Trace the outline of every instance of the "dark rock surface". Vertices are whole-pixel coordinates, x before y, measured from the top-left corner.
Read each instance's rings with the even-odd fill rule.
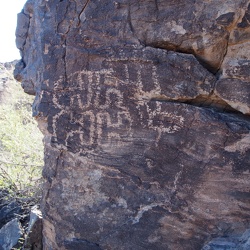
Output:
[[[26,237],[23,248],[21,249],[26,250],[31,250],[29,249],[36,250],[41,250],[42,248],[42,218],[41,211],[36,207],[38,206],[35,206],[31,208],[29,224],[27,230]]]
[[[7,204],[1,204],[0,215],[0,228],[4,225],[9,221],[15,218],[16,216],[16,214],[20,214],[22,211],[22,207],[17,202],[13,201]]]
[[[15,71],[16,79],[21,81],[25,92],[36,95],[33,107],[33,112],[45,137],[45,167],[43,172],[45,182],[42,209],[43,215],[44,249],[159,249],[198,250],[213,238],[243,233],[250,226],[249,177],[250,160],[249,77],[248,67],[250,60],[250,29],[248,25],[249,1],[182,1],[116,0],[59,1],[29,0],[20,16],[17,31],[17,45],[23,56]]]
[[[0,189],[0,250],[20,249],[31,250],[29,249],[38,250],[42,250],[42,222],[41,213],[38,208],[33,204],[38,201],[33,197],[18,197],[17,193],[9,192],[9,190]]]
[[[250,249],[250,230],[247,230],[243,235],[239,236],[233,236],[229,237],[219,238],[214,239],[201,249],[204,250],[246,250]]]
[[[18,241],[22,234],[21,227],[21,226],[18,219],[13,219],[5,225],[0,229],[0,250],[8,250],[12,249],[16,244],[17,246]]]

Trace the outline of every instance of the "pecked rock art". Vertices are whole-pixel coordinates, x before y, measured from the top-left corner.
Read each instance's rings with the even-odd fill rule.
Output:
[[[249,81],[248,66],[249,29],[248,24],[249,1],[185,1],[105,1],[92,0],[84,1],[35,1],[29,0],[20,14],[16,35],[22,59],[16,67],[15,76],[21,82],[25,92],[35,95],[33,113],[44,135],[45,153],[45,166],[43,172],[45,181],[42,205],[43,215],[43,249],[158,249],[199,250],[213,238],[241,234],[249,228],[249,168],[250,158]]]
[[[60,88],[60,79],[56,84],[56,88],[61,90],[52,94],[48,94],[52,101],[55,114],[48,121],[48,130],[53,135],[52,139],[55,144],[62,144],[76,152],[84,151],[85,148],[93,149],[97,146],[102,146],[102,140],[118,140],[123,136],[129,138],[133,138],[133,127],[141,126],[158,132],[159,136],[163,132],[173,133],[178,130],[184,124],[184,119],[181,115],[172,114],[165,109],[162,101],[179,99],[188,100],[195,98],[202,95],[209,95],[212,91],[215,80],[207,71],[203,69],[195,59],[191,56],[185,56],[186,60],[182,66],[173,73],[171,63],[175,63],[175,60],[181,60],[179,55],[171,53],[159,53],[159,56],[154,55],[155,49],[148,48],[141,52],[136,50],[134,53],[134,58],[103,58],[103,65],[105,65],[106,69],[82,71],[76,72],[68,77],[68,81],[71,86],[65,90]],[[188,75],[184,77],[174,77],[175,74],[181,74],[182,70],[187,70]],[[164,66],[168,68],[168,72],[160,74]],[[191,73],[195,68],[199,68],[200,71],[196,73]],[[162,60],[162,64],[156,63],[155,60]],[[165,86],[165,81],[169,81],[169,85]],[[66,129],[62,134],[61,127]],[[80,144],[80,146],[75,143],[77,140]],[[160,118],[162,121],[154,122]],[[138,65],[137,61],[142,63]],[[168,58],[169,62],[164,58]],[[172,78],[167,78],[172,75]]]

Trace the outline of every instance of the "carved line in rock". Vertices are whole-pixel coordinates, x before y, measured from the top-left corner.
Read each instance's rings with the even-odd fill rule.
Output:
[[[218,81],[214,84],[213,88],[210,93],[204,94],[200,94],[193,98],[188,97],[186,100],[178,97],[174,98],[168,97],[163,94],[158,80],[157,67],[153,65],[149,70],[152,74],[152,79],[151,79],[153,87],[151,91],[144,91],[143,88],[142,73],[142,69],[140,69],[136,72],[137,74],[137,80],[133,82],[133,85],[137,86],[137,93],[134,97],[139,100],[150,101],[164,102],[179,103],[205,108],[211,108],[217,112],[226,113],[242,116],[242,112],[235,108],[228,102],[227,102],[218,95],[216,93],[214,90]],[[128,64],[124,64],[124,73],[126,80],[127,78],[127,83],[131,82],[129,73]],[[119,60],[129,61],[129,58],[124,58]],[[137,106],[143,105],[139,102]],[[143,120],[143,117],[140,118]]]
[[[126,82],[115,82],[116,88],[110,85],[110,80],[112,77],[113,69],[97,71],[83,71],[75,73],[70,77],[73,81],[76,80],[73,87],[67,95],[69,99],[69,105],[60,104],[61,93],[53,93],[53,103],[56,108],[60,110],[53,118],[52,126],[53,130],[52,136],[57,137],[57,131],[60,126],[61,121],[67,117],[69,124],[73,125],[77,125],[77,129],[66,132],[65,146],[69,146],[70,142],[77,138],[82,146],[91,146],[98,145],[116,140],[121,140],[121,134],[126,133],[126,138],[132,137],[132,125],[136,126],[135,121],[133,121],[131,111],[124,105],[124,97],[121,88],[124,84],[139,90],[139,96],[151,96],[160,95],[161,89],[157,79],[156,68],[152,66],[152,80],[154,84],[154,89],[150,91],[144,91],[143,88],[140,69],[137,73],[136,81],[131,81],[127,65],[125,65],[124,70],[126,77]],[[142,127],[152,129],[158,132],[156,144],[160,141],[162,133],[175,133],[184,125],[184,118],[180,116],[162,110],[162,102],[156,102],[156,109],[151,109],[149,104],[150,98],[147,100],[142,100],[136,101],[136,108],[139,115],[139,122]],[[157,124],[153,124],[155,120],[162,121]],[[74,96],[74,91],[78,92]],[[105,101],[102,101],[104,96]],[[84,150],[79,148],[79,151]]]
[[[137,80],[133,83],[137,88],[140,95],[145,99],[148,97],[150,99],[154,98],[154,96],[158,96],[161,95],[161,88],[158,81],[157,72],[157,68],[154,66],[153,65],[151,70],[152,74],[152,78],[151,78],[153,85],[153,89],[150,91],[143,91],[142,71],[142,69],[140,69],[136,72],[137,74]],[[124,65],[125,71],[125,73],[127,77],[127,81],[131,81],[130,78],[127,64]]]
[[[84,6],[81,11],[79,15],[78,14],[79,22],[81,21],[80,15],[81,16],[82,12],[83,14],[89,2],[89,0],[87,0],[84,5]],[[147,46],[149,45],[143,45],[146,46],[154,48],[158,48],[165,49],[167,48],[162,48],[156,45],[154,46],[151,45]],[[188,51],[188,53],[184,51],[181,51],[180,49],[181,54],[182,53],[192,54],[197,58],[196,54],[191,52],[189,53]],[[172,47],[169,47],[169,50],[175,51],[179,51],[177,49],[173,49]],[[164,101],[171,101],[170,99],[168,100],[162,100],[155,98],[155,100]],[[192,105],[196,102],[190,102],[192,101],[189,102],[187,103]],[[184,102],[180,100],[178,100],[179,102],[186,103],[184,100]],[[245,14],[246,13],[242,13],[242,19]],[[235,20],[235,25],[237,24],[239,20],[237,20],[236,22]],[[65,64],[66,67],[66,58],[64,58]],[[233,29],[234,28],[230,28],[230,33]],[[156,88],[156,93],[160,93],[159,92]],[[148,94],[144,92],[143,95]],[[226,51],[224,57],[224,59],[226,55]],[[203,65],[202,66],[206,68],[208,68]],[[65,71],[65,76],[66,74],[66,69]],[[176,99],[175,102],[177,102]],[[228,43],[227,46],[228,48]],[[220,98],[219,96],[218,98]]]

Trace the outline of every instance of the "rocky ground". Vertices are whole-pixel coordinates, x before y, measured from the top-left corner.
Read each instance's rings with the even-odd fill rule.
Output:
[[[27,235],[30,218],[30,213],[32,208],[37,204],[37,200],[30,198],[24,198],[18,197],[18,194],[10,193],[10,190],[0,190],[0,245],[0,249],[5,250],[12,248],[16,249],[20,249],[24,244],[25,239]]]
[[[0,63],[0,156],[0,250],[19,249],[25,245],[25,249],[41,249],[41,235],[41,224],[37,230],[33,228],[33,232],[37,234],[36,237],[39,240],[32,243],[29,239],[32,237],[29,232],[33,223],[40,218],[37,205],[40,201],[41,197],[40,193],[41,181],[41,167],[35,166],[35,164],[42,164],[43,148],[38,149],[42,144],[42,138],[38,140],[40,132],[31,115],[31,109],[32,99],[21,91],[20,84],[15,81],[13,77],[13,69],[16,62]],[[32,135],[33,138],[30,144],[27,137]],[[40,229],[40,237],[37,233]],[[37,155],[35,151],[40,151]],[[32,162],[34,166],[31,166]],[[40,247],[36,248],[36,245]]]

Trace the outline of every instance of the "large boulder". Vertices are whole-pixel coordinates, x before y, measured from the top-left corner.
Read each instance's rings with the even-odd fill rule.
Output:
[[[250,159],[249,78],[246,68],[250,57],[247,51],[250,31],[248,27],[249,8],[247,0],[235,1],[149,1],[109,0],[65,1],[29,0],[20,15],[17,30],[17,43],[23,58],[16,67],[15,74],[26,92],[35,95],[33,112],[45,137],[45,166],[43,173],[45,180],[42,208],[43,222],[44,249],[159,249],[198,250],[213,238],[241,233],[250,227],[249,178]]]

